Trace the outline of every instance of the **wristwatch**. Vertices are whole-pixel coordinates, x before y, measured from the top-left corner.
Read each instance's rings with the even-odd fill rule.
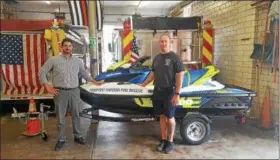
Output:
[[[177,92],[174,94],[179,95],[181,95]]]

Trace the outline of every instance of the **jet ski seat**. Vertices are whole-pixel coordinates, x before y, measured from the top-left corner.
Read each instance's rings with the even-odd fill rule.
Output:
[[[197,85],[201,84],[205,82],[214,76],[218,73],[219,73],[219,70],[215,68],[213,67],[215,66],[208,66],[206,67],[201,69],[195,70],[185,70],[184,79],[182,86],[183,87],[185,87],[191,85]]]
[[[213,66],[208,66],[206,67],[201,69],[195,70],[185,70],[182,86],[183,87],[189,86],[190,85],[199,85],[204,83],[213,77],[220,72],[220,71]],[[141,72],[139,69],[139,73],[143,73],[143,75],[135,78],[130,81],[130,83],[136,83],[137,80],[137,83],[143,83],[148,76],[151,72],[150,69],[147,69],[147,72],[145,69],[145,73],[142,69]],[[153,81],[148,84],[149,85],[153,85]],[[137,73],[137,71],[134,72]]]

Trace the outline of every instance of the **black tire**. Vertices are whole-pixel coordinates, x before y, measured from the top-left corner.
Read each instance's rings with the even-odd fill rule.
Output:
[[[210,135],[210,124],[205,120],[201,118],[193,117],[189,117],[191,118],[185,117],[187,118],[184,118],[180,126],[180,133],[182,138],[187,144],[192,145],[199,145],[203,143],[209,139]],[[190,137],[189,137],[187,133],[187,129],[189,126],[194,124],[194,122],[195,122],[203,126],[204,132],[203,137],[198,140],[194,140]]]

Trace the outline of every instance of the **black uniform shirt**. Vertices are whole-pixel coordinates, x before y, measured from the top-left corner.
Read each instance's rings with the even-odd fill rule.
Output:
[[[179,57],[173,52],[171,51],[165,54],[159,54],[154,58],[152,66],[152,71],[153,71],[155,76],[154,79],[154,85],[155,87],[164,88],[175,87],[176,85],[176,73],[178,73],[185,70],[182,62]]]

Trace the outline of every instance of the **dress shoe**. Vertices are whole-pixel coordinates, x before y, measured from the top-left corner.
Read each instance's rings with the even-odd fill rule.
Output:
[[[57,151],[61,149],[65,143],[65,141],[58,141],[55,146],[55,151]]]
[[[77,143],[84,145],[85,144],[85,140],[81,137],[77,138],[74,138],[74,141]]]

